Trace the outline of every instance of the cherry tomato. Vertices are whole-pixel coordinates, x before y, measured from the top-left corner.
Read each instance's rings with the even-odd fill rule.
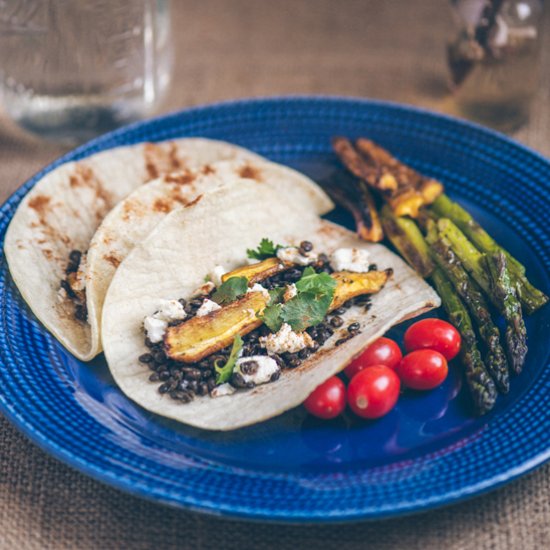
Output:
[[[304,406],[309,413],[317,417],[325,419],[331,419],[336,417],[342,413],[346,405],[346,391],[345,386],[341,379],[335,376],[332,376],[313,391],[304,402]]]
[[[395,405],[398,399],[400,387],[400,381],[394,370],[384,365],[375,365],[366,368],[355,375],[350,382],[348,386],[347,396],[350,407],[358,416],[371,419],[378,418],[389,412]]]
[[[406,355],[402,360],[396,371],[403,384],[411,389],[422,390],[432,389],[440,385],[446,379],[448,372],[448,367],[446,358],[439,351],[423,349],[414,351]]]
[[[375,341],[363,351],[361,355],[355,359],[346,367],[344,371],[348,378],[351,379],[359,372],[367,367],[377,365],[384,365],[392,369],[396,368],[402,358],[402,353],[396,342],[386,337],[381,337]]]
[[[404,344],[407,352],[423,349],[431,349],[439,352],[448,360],[452,359],[458,354],[461,344],[461,336],[454,326],[449,323],[439,319],[433,318],[418,321],[409,327],[405,333],[404,338]]]

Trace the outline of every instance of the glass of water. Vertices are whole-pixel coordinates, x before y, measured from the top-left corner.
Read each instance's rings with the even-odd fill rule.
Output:
[[[170,82],[172,59],[169,0],[0,0],[0,107],[22,127],[43,137],[63,141],[79,142],[150,114],[158,106]]]

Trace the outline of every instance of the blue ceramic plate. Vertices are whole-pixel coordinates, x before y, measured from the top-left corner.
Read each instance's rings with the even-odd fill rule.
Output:
[[[550,379],[549,356],[550,306],[528,318],[529,352],[523,374],[513,379],[511,392],[486,417],[474,418],[459,364],[454,364],[444,385],[429,393],[403,395],[394,411],[379,421],[369,422],[346,417],[332,422],[314,421],[299,408],[256,426],[225,434],[203,432],[162,419],[136,406],[116,388],[102,356],[89,365],[75,360],[35,320],[17,294],[2,257],[0,285],[1,316],[0,323],[0,408],[24,433],[52,455],[103,482],[160,502],[209,513],[260,519],[302,522],[378,518],[428,509],[485,492],[530,471],[550,457]],[[497,134],[460,121],[401,106],[361,100],[329,98],[284,98],[244,101],[188,110],[119,130],[83,146],[43,170],[23,186],[0,210],[0,229],[2,237],[18,203],[37,180],[60,163],[81,158],[115,146],[187,136],[202,136],[235,142],[276,161],[293,166],[315,178],[323,178],[339,165],[329,146],[333,134],[371,137],[419,170],[444,182],[450,195],[465,205],[500,242],[527,266],[528,275],[536,285],[549,293],[550,251],[548,229],[550,206],[550,163],[542,157]],[[330,217],[349,226],[350,219],[338,210]],[[403,325],[393,330],[395,337],[403,334]]]

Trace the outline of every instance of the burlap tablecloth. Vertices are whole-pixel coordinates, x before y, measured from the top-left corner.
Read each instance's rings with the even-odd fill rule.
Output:
[[[550,466],[546,466],[507,487],[465,503],[421,515],[380,522],[340,526],[282,526],[221,520],[163,507],[132,497],[92,480],[49,457],[20,434],[0,416],[0,549],[235,548],[343,548],[472,549],[485,550],[550,548]],[[174,21],[177,55],[174,86],[163,111],[230,98],[291,93],[316,93],[378,97],[442,109],[446,103],[444,44],[453,29],[448,3],[442,0],[376,1],[287,0],[275,2],[252,0],[174,0]],[[5,119],[0,119],[0,199],[4,199],[34,172],[63,152],[62,148],[26,136]],[[550,21],[546,17],[543,77],[529,124],[514,135],[518,140],[550,156]]]

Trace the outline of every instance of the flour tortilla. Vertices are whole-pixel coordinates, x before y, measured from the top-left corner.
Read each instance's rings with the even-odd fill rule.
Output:
[[[191,171],[169,174],[140,187],[116,205],[105,218],[93,237],[88,250],[87,267],[86,298],[88,313],[88,321],[91,326],[91,340],[92,352],[99,352],[101,348],[100,335],[100,319],[105,295],[118,266],[131,251],[136,244],[140,243],[169,212],[190,204],[201,195],[224,185],[238,185],[247,182],[270,187],[299,210],[323,213],[331,209],[333,205],[327,195],[311,180],[302,174],[284,166],[259,159],[238,159],[210,164],[206,175],[200,171]]]
[[[116,271],[104,303],[102,323],[102,337],[105,355],[114,379],[127,396],[149,411],[200,428],[211,430],[230,430],[253,424],[278,415],[302,402],[316,386],[340,370],[366,346],[398,322],[439,305],[440,301],[435,291],[420,278],[399,258],[382,245],[365,243],[344,228],[319,219],[313,212],[296,209],[270,188],[245,182],[241,185],[221,188],[203,196],[199,202],[187,208],[176,210],[164,218],[143,242],[136,246]],[[148,349],[144,346],[143,319],[158,308],[160,299],[188,298],[203,281],[206,274],[217,264],[233,269],[246,263],[246,249],[257,245],[264,236],[279,243],[296,244],[305,239],[311,240],[319,251],[329,252],[340,247],[355,247],[368,249],[379,269],[392,268],[395,274],[381,292],[373,296],[369,313],[353,306],[344,316],[347,324],[353,319],[361,323],[361,334],[336,348],[335,341],[342,336],[338,330],[320,351],[293,370],[285,370],[277,382],[218,398],[196,397],[190,404],[182,404],[158,393],[156,385],[148,381],[150,371],[137,358]]]
[[[82,360],[90,360],[99,350],[97,339],[93,340],[90,324],[75,320],[73,304],[58,293],[67,263],[69,252],[74,249],[86,251],[95,231],[112,207],[142,184],[169,172],[203,168],[213,162],[226,159],[244,158],[252,160],[261,158],[246,150],[224,142],[194,138],[158,143],[146,143],[113,149],[96,154],[77,162],[66,163],[45,175],[26,196],[19,206],[8,228],[4,247],[11,274],[23,297],[37,317],[68,350]]]

